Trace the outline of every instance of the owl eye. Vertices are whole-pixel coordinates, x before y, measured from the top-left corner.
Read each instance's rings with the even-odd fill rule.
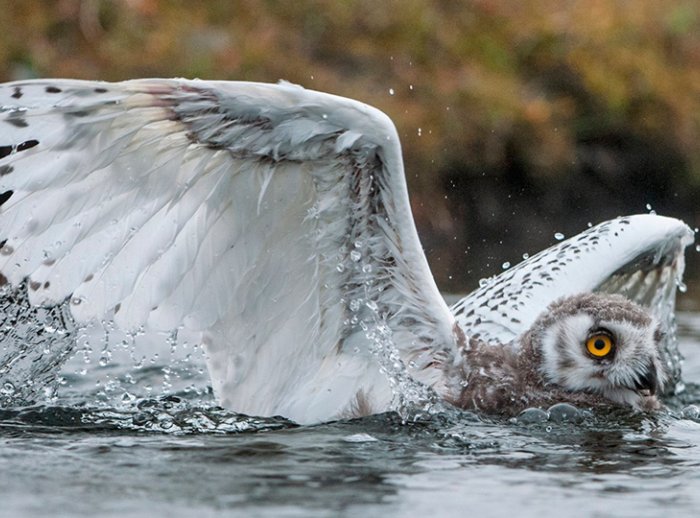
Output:
[[[586,348],[591,355],[597,358],[603,358],[609,355],[613,348],[614,343],[610,335],[602,333],[596,333],[588,338],[586,342]]]

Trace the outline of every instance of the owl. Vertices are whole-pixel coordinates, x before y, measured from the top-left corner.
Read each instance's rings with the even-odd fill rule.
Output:
[[[489,345],[477,338],[466,340],[461,349],[461,361],[452,376],[460,381],[460,387],[450,399],[458,407],[503,415],[514,415],[529,407],[547,407],[560,402],[569,402],[586,407],[608,404],[628,405],[638,410],[650,411],[660,408],[657,394],[661,393],[667,376],[662,358],[662,344],[663,334],[659,325],[648,310],[619,295],[587,293],[566,297],[554,302],[539,316],[528,330],[514,342],[500,345]]]
[[[387,115],[363,103],[292,85],[174,79],[145,79],[115,83],[63,80],[34,80],[0,85],[0,282],[4,299],[0,386],[10,385],[30,399],[53,374],[82,328],[104,322],[111,329],[178,338],[204,345],[213,390],[223,407],[258,416],[282,415],[303,424],[390,410],[439,399],[464,407],[499,413],[561,400],[630,405],[640,409],[655,408],[660,389],[672,390],[681,377],[673,329],[673,307],[684,264],[683,252],[694,233],[677,219],[641,214],[604,222],[550,248],[491,279],[449,308],[431,276],[412,218],[397,131]],[[46,362],[43,336],[63,325],[60,353],[38,377],[31,369]]]

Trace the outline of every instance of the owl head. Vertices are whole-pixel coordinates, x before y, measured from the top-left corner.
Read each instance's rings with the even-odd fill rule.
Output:
[[[656,395],[662,390],[666,377],[661,359],[660,342],[662,334],[657,323],[647,310],[619,295],[591,294],[580,294],[553,302],[531,327],[533,343],[541,353],[540,373],[547,384],[554,384],[567,390],[597,394],[617,403],[630,405],[641,410],[657,409],[659,405]]]

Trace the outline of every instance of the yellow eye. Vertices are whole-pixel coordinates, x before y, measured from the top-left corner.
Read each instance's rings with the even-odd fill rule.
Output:
[[[608,355],[612,351],[613,345],[612,338],[608,335],[599,333],[588,338],[586,342],[586,346],[589,353],[595,357],[602,358]]]

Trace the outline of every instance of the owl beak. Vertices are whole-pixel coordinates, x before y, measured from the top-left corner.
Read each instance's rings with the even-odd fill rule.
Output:
[[[656,369],[653,365],[649,365],[645,371],[635,382],[635,387],[639,393],[640,392],[647,391],[649,395],[655,395],[657,391],[658,387],[658,375]]]

